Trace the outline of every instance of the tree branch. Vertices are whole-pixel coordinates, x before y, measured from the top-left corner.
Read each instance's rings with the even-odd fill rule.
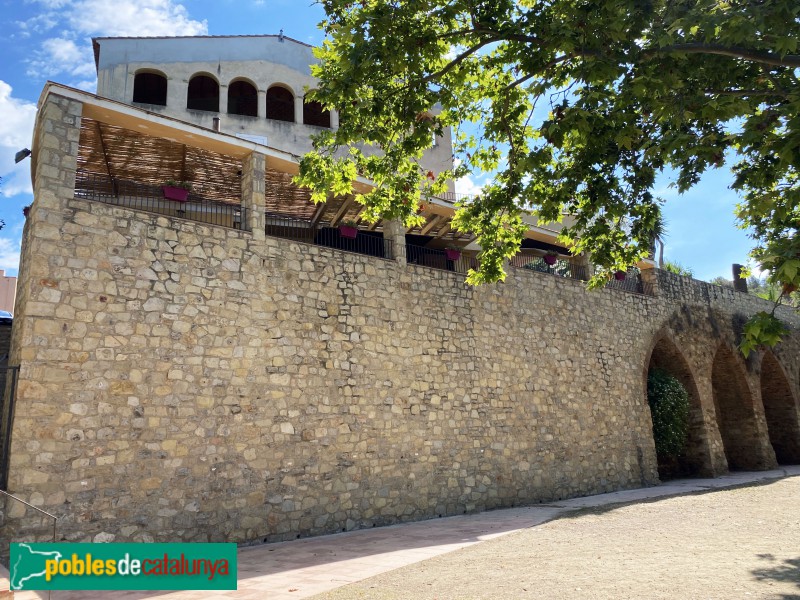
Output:
[[[749,50],[745,48],[733,46],[729,47],[716,44],[692,43],[686,43],[647,50],[642,53],[642,57],[646,60],[661,54],[681,53],[688,54],[709,54],[733,57],[773,66],[795,68],[800,67],[800,55],[790,55],[782,56],[773,52]]]
[[[477,45],[467,50],[455,58],[438,72],[432,73],[422,79],[419,83],[427,83],[436,79],[442,76],[457,66],[466,59],[488,44],[497,40],[490,38],[481,42]]]
[[[459,36],[480,33],[480,31],[476,29],[468,29],[464,30],[456,30],[441,34],[436,36],[436,39],[446,39],[452,37],[457,37]]]
[[[707,94],[727,96],[743,97],[756,96],[778,96],[783,97],[788,96],[786,92],[775,90],[727,90],[707,89],[703,91]]]

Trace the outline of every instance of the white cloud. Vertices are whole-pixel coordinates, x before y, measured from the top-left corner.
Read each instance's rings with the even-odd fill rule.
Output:
[[[95,77],[87,80],[74,81],[69,84],[71,87],[86,91],[92,93],[96,92],[97,86],[97,78]]]
[[[13,160],[15,153],[23,148],[30,148],[36,111],[36,104],[12,96],[12,87],[0,79],[0,115],[4,115],[0,122],[0,175],[3,179],[0,192],[4,196],[11,196],[21,193],[31,193],[30,174],[30,166],[27,160],[15,165]]]
[[[92,50],[90,44],[79,47],[72,39],[60,38],[52,38],[44,40],[41,49],[35,54],[35,58],[31,60],[28,71],[30,75],[47,77],[63,73],[76,77],[86,77],[95,74]]]
[[[6,238],[0,238],[0,269],[5,270],[9,275],[8,271],[16,272],[18,268],[20,259],[20,238],[13,240]]]
[[[91,80],[95,73],[94,57],[90,37],[141,36],[171,36],[204,35],[208,32],[207,20],[199,21],[191,19],[186,8],[169,0],[118,0],[112,3],[105,0],[36,0],[46,11],[33,19],[19,24],[22,35],[30,35],[30,31],[39,31],[55,22],[66,24],[60,36],[45,39],[29,63],[28,73],[32,76],[49,77],[64,74],[77,79],[71,84],[77,87],[85,87]]]
[[[479,183],[469,175],[455,181],[455,187],[456,193],[474,196],[480,195],[484,183]]]
[[[58,22],[54,14],[50,13],[42,13],[25,21],[21,21],[16,23],[20,31],[20,35],[25,38],[29,37],[35,33],[42,33],[53,28]]]
[[[72,29],[78,33],[107,36],[162,36],[205,35],[208,31],[207,21],[197,21],[190,18],[187,9],[181,4],[175,4],[170,0],[119,0],[112,2],[105,0],[80,0],[69,3],[66,18]]]

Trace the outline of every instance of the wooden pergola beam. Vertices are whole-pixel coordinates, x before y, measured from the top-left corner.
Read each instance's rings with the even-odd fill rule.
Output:
[[[351,195],[347,197],[335,215],[331,222],[331,226],[334,227],[338,226],[339,222],[346,213],[354,201],[354,196]]]
[[[422,227],[421,232],[422,235],[427,235],[429,231],[430,231],[444,218],[440,215],[435,215]]]
[[[105,163],[106,171],[112,183],[112,187],[115,197],[119,197],[116,180],[113,176],[111,170],[108,152],[103,137],[101,125],[99,121],[96,121],[95,123],[98,136]]]
[[[328,205],[327,199],[325,203],[320,203],[311,219],[311,226],[316,227],[318,223],[321,219],[325,212]],[[329,195],[328,200],[331,199]]]
[[[442,237],[447,234],[450,230],[450,225],[451,224],[447,223],[439,230],[435,236],[435,239],[438,239]]]

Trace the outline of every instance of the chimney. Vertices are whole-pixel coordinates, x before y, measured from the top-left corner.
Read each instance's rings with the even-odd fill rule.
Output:
[[[742,276],[742,272],[745,268],[740,264],[733,264],[732,267],[733,278],[733,282],[734,290],[745,293],[749,292],[748,291],[747,284],[747,280]]]

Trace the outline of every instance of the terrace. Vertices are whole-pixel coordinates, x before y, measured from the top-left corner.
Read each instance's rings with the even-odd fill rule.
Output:
[[[81,124],[74,197],[187,220],[246,231],[263,227],[265,235],[391,260],[401,260],[408,264],[463,274],[478,266],[479,247],[473,235],[453,230],[451,222],[459,196],[452,193],[426,201],[420,212],[425,221],[419,227],[403,228],[400,224],[382,221],[367,223],[362,218],[362,207],[353,196],[331,197],[324,203],[313,204],[308,191],[293,185],[297,157],[268,155],[263,172],[264,204],[253,205],[253,195],[260,185],[248,157],[253,153],[271,150],[263,146],[232,152],[222,144],[211,143],[215,137],[231,140],[230,136],[190,126],[192,132],[184,136],[163,127],[161,134],[148,124],[108,118],[109,113],[85,109]],[[508,263],[510,267],[553,276],[585,281],[590,277],[589,265],[555,243],[557,230],[542,228],[532,221],[521,252]],[[634,268],[623,279],[611,281],[608,286],[632,293],[652,294]],[[185,198],[169,199],[163,188],[166,181],[186,183],[192,187]],[[150,116],[151,120],[170,121],[163,117],[152,116],[140,109],[125,107],[126,111]]]

